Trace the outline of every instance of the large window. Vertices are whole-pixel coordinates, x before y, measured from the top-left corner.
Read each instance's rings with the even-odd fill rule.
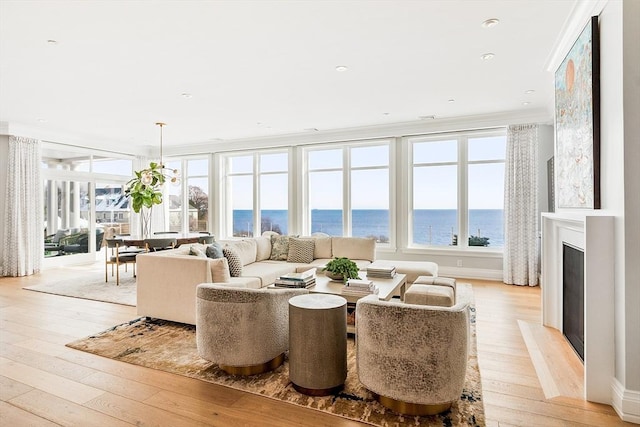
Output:
[[[442,135],[431,137],[418,137],[409,139],[409,149],[411,161],[410,180],[410,214],[409,241],[411,246],[448,247],[503,248],[503,190],[506,137],[504,132],[494,132]]]
[[[307,202],[310,233],[321,232],[335,236],[373,237],[380,243],[388,243],[390,238],[390,144],[385,141],[351,145],[343,145],[320,149],[310,148],[306,150],[307,162]]]
[[[45,142],[42,152],[42,164],[44,187],[44,217],[45,259],[53,264],[64,263],[67,255],[74,255],[75,260],[81,258],[82,262],[93,259],[101,249],[104,235],[111,232],[120,233],[130,233],[129,223],[130,219],[128,199],[124,195],[124,187],[131,175],[133,160],[125,156],[119,157],[109,154],[94,154],[92,150],[79,147],[68,147]]]
[[[288,205],[289,191],[288,152],[278,151],[271,151],[248,154],[227,155],[223,157],[225,180],[226,184],[223,189],[226,203],[225,227],[228,235],[244,237],[258,235],[265,231],[269,230],[284,234],[288,233],[289,210]]]
[[[162,229],[171,231],[184,232],[209,231],[209,157],[201,158],[194,158],[166,161],[165,166],[171,170],[176,169],[182,178],[177,184],[165,183],[164,212],[168,212],[168,224],[163,220],[165,224]]]

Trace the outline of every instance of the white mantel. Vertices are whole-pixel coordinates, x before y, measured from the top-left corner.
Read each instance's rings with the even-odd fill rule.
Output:
[[[563,241],[584,250],[585,281],[584,298],[584,387],[586,400],[600,403],[611,404],[612,398],[612,383],[615,375],[614,366],[614,218],[591,211],[587,213],[542,213],[542,249],[541,254],[542,276],[541,280],[543,325],[563,331],[562,318],[563,294],[562,271]]]

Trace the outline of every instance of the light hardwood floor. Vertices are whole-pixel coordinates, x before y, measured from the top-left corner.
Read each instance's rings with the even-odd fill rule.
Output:
[[[0,426],[49,426],[58,425],[81,426],[190,426],[203,425],[226,426],[358,426],[362,424],[311,410],[187,378],[111,360],[67,348],[64,344],[137,317],[136,308],[27,291],[20,288],[44,281],[68,277],[72,280],[74,268],[63,268],[24,278],[0,278]],[[608,426],[625,425],[609,406],[590,403],[571,396],[582,384],[575,385],[575,375],[581,371],[579,360],[565,348],[553,331],[540,327],[540,289],[508,286],[498,282],[459,280],[473,283],[477,310],[477,340],[487,426]],[[554,357],[562,359],[568,368],[554,369]],[[532,348],[533,359],[527,347]]]

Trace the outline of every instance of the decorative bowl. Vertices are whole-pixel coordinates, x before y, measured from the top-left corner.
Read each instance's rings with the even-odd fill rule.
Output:
[[[330,280],[335,281],[343,282],[343,275],[341,274],[336,273],[328,271],[325,271],[325,274]]]

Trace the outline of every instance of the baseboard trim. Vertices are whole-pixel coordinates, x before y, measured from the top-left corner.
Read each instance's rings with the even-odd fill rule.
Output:
[[[439,266],[438,271],[438,276],[449,277],[464,278],[473,279],[490,280],[503,281],[503,274],[502,270],[479,269],[471,268],[450,267],[446,266]]]
[[[625,389],[618,379],[614,378],[612,382],[612,406],[623,421],[640,424],[640,391]]]

